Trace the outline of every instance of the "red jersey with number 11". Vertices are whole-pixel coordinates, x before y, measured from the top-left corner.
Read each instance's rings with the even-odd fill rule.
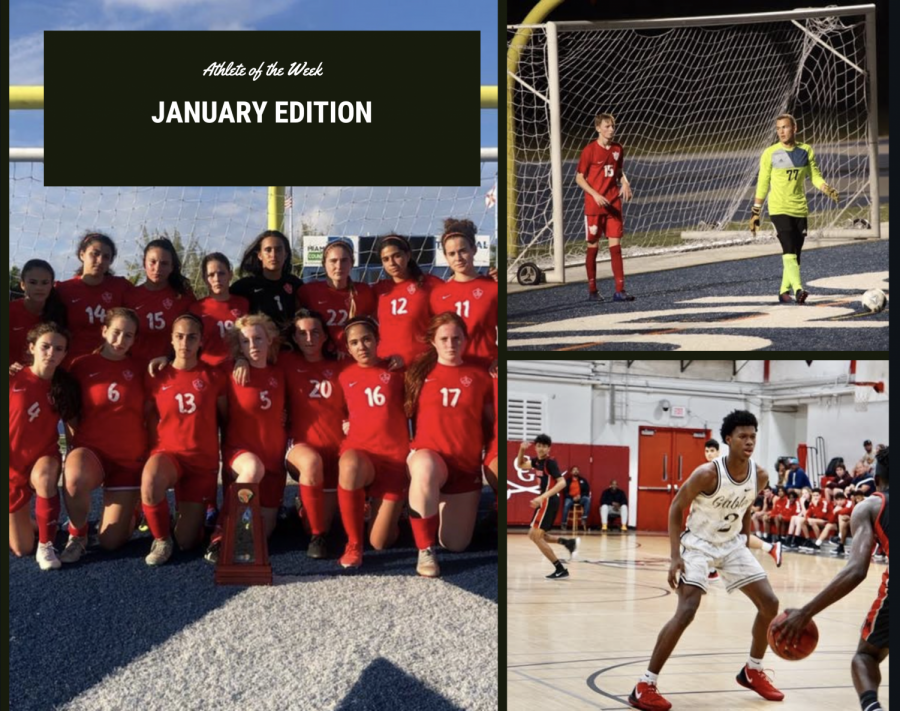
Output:
[[[466,324],[469,338],[464,356],[467,361],[476,361],[487,365],[497,358],[498,318],[498,284],[490,277],[481,276],[463,283],[452,279],[434,288],[431,293],[430,304],[433,316],[450,310],[458,314]]]

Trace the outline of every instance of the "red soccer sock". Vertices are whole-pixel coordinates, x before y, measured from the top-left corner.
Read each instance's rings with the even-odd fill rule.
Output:
[[[169,538],[171,526],[169,505],[167,499],[163,498],[161,502],[155,505],[144,504],[143,507],[145,516],[152,534],[155,539],[162,540]]]
[[[365,503],[365,488],[348,490],[338,486],[338,500],[341,517],[348,539],[348,543],[352,545],[363,546],[364,515]]]
[[[589,245],[587,250],[585,262],[588,280],[589,291],[593,293],[597,291],[596,284],[596,262],[598,247],[595,245]]]
[[[616,290],[618,292],[624,291],[624,274],[622,257],[620,244],[609,248],[612,270],[615,278]]]
[[[312,535],[323,535],[326,533],[324,520],[324,486],[320,484],[316,486],[309,486],[300,484],[300,494],[305,513],[308,518]]]
[[[35,516],[38,528],[38,538],[40,543],[52,543],[56,535],[60,510],[60,498],[58,494],[48,498],[37,496],[35,506]]]
[[[439,516],[436,514],[432,516],[424,518],[410,518],[410,522],[417,549],[422,550],[433,547],[436,543],[439,523]]]
[[[68,527],[68,531],[71,536],[85,538],[88,534],[89,526],[87,522],[81,527],[74,527],[70,520]]]

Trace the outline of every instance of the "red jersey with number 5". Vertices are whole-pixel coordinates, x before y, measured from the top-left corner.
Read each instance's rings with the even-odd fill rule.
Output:
[[[341,453],[351,449],[358,449],[384,456],[404,463],[409,453],[409,438],[408,421],[404,409],[405,386],[403,373],[399,371],[391,372],[381,366],[363,367],[355,363],[346,368],[339,377],[349,413],[349,432],[342,448]]]
[[[492,407],[492,396],[491,377],[485,368],[466,364],[456,367],[438,364],[427,376],[420,392],[417,408],[415,438],[412,445],[413,449],[428,449],[438,452],[456,469],[472,472],[480,471],[483,451],[485,444],[485,415]]]
[[[620,144],[613,142],[605,149],[598,141],[594,140],[583,150],[577,168],[577,172],[582,174],[589,185],[604,197],[612,204],[611,208],[600,206],[590,194],[584,191],[585,201],[585,215],[593,215],[614,214],[620,217],[621,211],[618,182],[622,175],[624,156],[624,150]]]
[[[233,329],[235,321],[242,316],[249,313],[249,303],[247,299],[241,296],[231,295],[227,301],[218,301],[211,296],[190,304],[189,311],[201,318],[203,325],[201,360],[213,366],[220,366],[225,362],[231,360],[231,353],[226,337],[229,331]]]
[[[217,398],[225,394],[225,375],[202,361],[191,370],[179,370],[170,365],[154,378],[145,375],[145,386],[148,398],[154,401],[160,418],[156,434],[156,442],[150,442],[153,449],[175,453],[195,460],[198,466],[219,466],[219,447],[217,413]]]
[[[427,350],[428,346],[423,339],[429,325],[430,317],[429,295],[432,290],[443,283],[440,279],[432,275],[426,275],[421,286],[414,278],[397,283],[390,279],[381,280],[375,284],[374,291],[378,299],[377,315],[379,324],[380,340],[378,346],[378,355],[383,359],[397,354],[404,359],[404,365],[408,368],[416,357]]]
[[[75,429],[74,445],[87,447],[115,462],[130,463],[143,458],[147,450],[147,435],[144,419],[145,390],[142,370],[131,357],[118,361],[109,360],[100,354],[89,354],[76,360],[71,369],[71,373],[80,384],[82,396],[82,413]]]
[[[153,358],[166,355],[172,338],[172,329],[175,318],[188,311],[195,299],[192,293],[180,294],[167,284],[163,289],[152,291],[144,286],[140,286],[134,289],[126,300],[126,306],[135,310],[139,318],[140,326],[131,354],[135,359],[147,361]]]
[[[41,379],[27,367],[9,378],[9,427],[10,459],[9,468],[23,475],[30,475],[28,469],[41,457],[52,453],[59,454],[57,424],[60,418],[50,396],[51,381]]]
[[[349,290],[339,290],[331,287],[327,281],[306,283],[297,290],[297,305],[322,314],[331,336],[339,350],[346,352],[346,343],[343,336],[344,325],[350,319],[351,303],[351,294]],[[353,286],[354,290],[353,299],[355,303],[355,316],[375,316],[377,307],[375,294],[368,284],[354,282]]]
[[[263,368],[249,367],[249,383],[244,386],[237,384],[232,376],[227,378],[228,409],[228,421],[223,441],[223,450],[246,450],[258,456],[268,472],[283,472],[287,436],[285,428],[285,376],[280,366],[268,365]]]
[[[296,444],[307,444],[314,448],[320,447],[338,449],[344,437],[342,428],[346,415],[346,406],[339,379],[342,368],[339,361],[331,360],[309,362],[299,353],[284,353],[279,356],[279,364],[284,372],[287,386],[290,428],[290,436]]]
[[[107,310],[125,305],[128,295],[134,290],[134,286],[126,278],[107,275],[99,285],[92,286],[84,282],[80,275],[71,279],[57,283],[56,288],[66,307],[69,331],[73,335],[64,364],[72,363],[77,357],[90,353],[102,344],[101,330],[105,322],[105,315]]]
[[[467,361],[476,361],[487,365],[497,358],[498,352],[497,342],[498,334],[498,284],[490,277],[481,276],[463,283],[452,279],[434,288],[430,297],[431,313],[435,315],[449,311],[453,311],[459,315],[466,324],[469,338],[464,356]]]

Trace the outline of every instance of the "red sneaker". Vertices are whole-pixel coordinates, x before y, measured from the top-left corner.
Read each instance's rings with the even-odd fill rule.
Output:
[[[634,708],[646,711],[667,711],[671,708],[671,704],[658,693],[656,684],[640,681],[634,688],[628,699],[629,704]]]
[[[348,543],[344,553],[339,561],[340,565],[344,568],[356,568],[361,567],[363,555],[362,547]]]
[[[769,552],[769,555],[772,556],[776,563],[776,567],[780,567],[782,563],[782,544],[779,542],[775,542],[777,543],[772,544],[772,548]]]
[[[784,694],[775,688],[763,670],[753,670],[746,665],[737,676],[736,679],[739,684],[754,691],[767,700],[780,701],[784,699]]]

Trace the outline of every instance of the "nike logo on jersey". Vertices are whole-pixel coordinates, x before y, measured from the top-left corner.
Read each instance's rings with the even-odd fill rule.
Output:
[[[354,387],[357,383],[358,382],[353,382],[348,384],[349,387]]]
[[[265,290],[261,288],[257,289],[254,289],[253,292],[254,294],[259,293],[260,293]]]
[[[437,381],[434,379],[427,379],[426,378],[425,383],[429,383]]]
[[[451,295],[449,294],[444,294],[446,295],[442,295],[442,299],[445,299],[450,298]]]
[[[19,331],[24,330],[24,327],[13,327],[13,331]]]
[[[77,303],[81,301],[81,299],[79,298],[77,299],[71,299],[71,303]]]
[[[161,389],[163,391],[165,391],[172,388],[173,386],[169,385],[171,386],[162,386]]]
[[[328,303],[327,301],[317,301],[317,305],[324,305]]]
[[[25,391],[25,388],[18,388],[14,386],[14,390],[12,390],[16,393]]]
[[[101,373],[99,372],[95,372],[97,373],[93,373],[89,374],[90,379],[91,378],[95,377]]]
[[[751,491],[751,488],[745,488],[744,491],[747,492]]]

